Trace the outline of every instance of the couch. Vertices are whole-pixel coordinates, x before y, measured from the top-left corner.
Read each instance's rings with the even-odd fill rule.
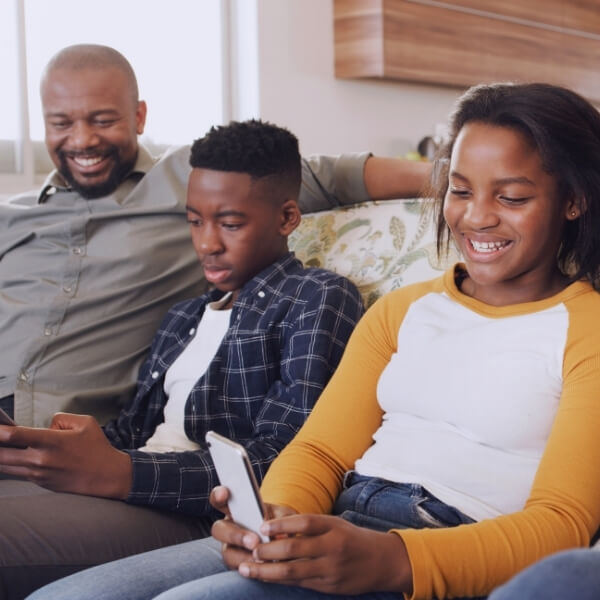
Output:
[[[370,202],[349,207],[341,207],[328,211],[304,215],[300,226],[290,237],[290,247],[305,265],[326,268],[348,277],[359,289],[367,307],[385,293],[404,285],[437,277],[451,264],[459,260],[455,250],[442,260],[437,258],[433,215],[423,199]]]

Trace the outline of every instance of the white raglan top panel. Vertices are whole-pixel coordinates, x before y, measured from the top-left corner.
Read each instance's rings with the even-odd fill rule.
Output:
[[[410,306],[398,333],[398,349],[381,375],[377,390],[378,400],[385,414],[381,426],[374,435],[374,443],[356,464],[356,470],[363,475],[382,477],[396,482],[419,483],[440,499],[477,520],[493,517],[523,509],[555,415],[562,389],[562,371],[569,319],[564,303],[530,314],[498,318],[484,316],[456,302],[444,293],[429,293]],[[464,376],[466,362],[469,366],[468,376]],[[490,478],[498,484],[490,488]]]
[[[164,409],[164,422],[158,425],[154,433],[140,450],[148,452],[179,452],[199,449],[200,445],[188,438],[184,428],[185,407],[190,393],[194,385],[206,371],[214,357],[229,326],[231,309],[225,310],[220,308],[229,302],[231,294],[227,294],[220,300],[207,305],[191,341],[166,372],[164,383],[164,389],[168,399]]]

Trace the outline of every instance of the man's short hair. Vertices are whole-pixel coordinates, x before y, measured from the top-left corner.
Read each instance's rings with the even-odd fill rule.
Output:
[[[230,172],[246,173],[254,180],[261,180],[267,178],[272,181],[287,198],[297,199],[299,193],[301,180],[301,161],[297,139],[289,130],[260,120],[253,119],[241,122],[232,121],[227,125],[212,127],[204,137],[196,140],[191,147],[190,164],[193,168],[200,168]]]
[[[137,103],[139,98],[137,79],[130,63],[123,55],[112,47],[96,44],[78,44],[62,48],[51,58],[46,67],[42,79],[42,87],[49,73],[56,69],[68,69],[75,70],[116,68],[122,71],[126,76],[133,100]]]

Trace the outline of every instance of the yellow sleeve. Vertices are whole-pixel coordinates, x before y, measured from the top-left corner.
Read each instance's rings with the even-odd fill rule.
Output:
[[[404,288],[388,294],[374,304],[360,320],[350,339],[340,364],[303,427],[272,464],[262,484],[261,491],[265,502],[289,506],[299,512],[329,513],[340,491],[344,473],[353,468],[355,462],[373,442],[372,437],[380,425],[383,414],[376,397],[377,384],[381,373],[396,350],[399,327],[411,302],[425,293],[440,279]]]
[[[600,314],[597,292],[575,300],[570,310],[570,323],[563,364],[563,389],[556,417],[527,502],[522,511],[473,524],[446,529],[396,530],[407,547],[413,574],[413,598],[483,596],[526,566],[548,554],[568,547],[589,545],[590,539],[600,525],[600,341]]]

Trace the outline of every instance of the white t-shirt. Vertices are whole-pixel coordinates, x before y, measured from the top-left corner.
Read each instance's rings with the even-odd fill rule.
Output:
[[[232,309],[221,309],[229,303],[231,294],[227,294],[221,300],[208,304],[195,332],[191,329],[190,334],[193,338],[165,374],[164,389],[168,399],[164,409],[164,422],[158,425],[153,435],[140,450],[148,452],[179,452],[199,449],[200,445],[187,438],[184,427],[185,407],[192,388],[204,373],[213,359],[229,326]]]

